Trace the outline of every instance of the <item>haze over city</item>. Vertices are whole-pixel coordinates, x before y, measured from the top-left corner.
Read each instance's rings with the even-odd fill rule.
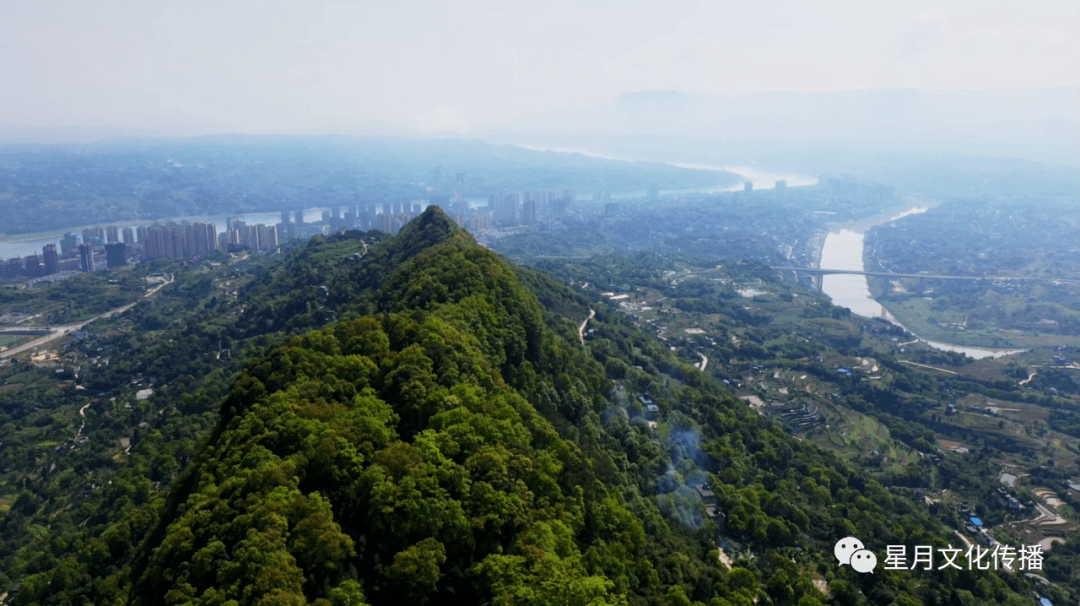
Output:
[[[456,604],[606,606],[1058,606],[1080,602],[1080,3],[1068,2],[631,1],[71,2],[6,5],[0,28],[0,412],[0,606],[124,605],[385,606]]]
[[[830,0],[826,2],[357,2],[212,2],[34,2],[9,5],[0,29],[7,60],[0,62],[0,75],[9,93],[0,101],[1,131],[11,140],[238,133],[382,133],[411,134],[492,132],[518,127],[535,115],[611,104],[623,93],[654,90],[729,97],[764,92],[823,92],[894,89],[985,91],[1076,88],[1080,83],[1080,8],[1072,1],[1002,2],[954,1],[881,4]],[[1061,105],[1026,98],[1014,110],[1061,118]]]

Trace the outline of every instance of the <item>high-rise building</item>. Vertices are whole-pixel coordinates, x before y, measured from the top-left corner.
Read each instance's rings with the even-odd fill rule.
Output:
[[[208,252],[219,250],[217,245],[218,241],[217,225],[213,223],[206,223],[204,228],[205,236],[208,248]]]
[[[262,251],[272,251],[276,246],[276,234],[273,243],[271,243],[270,232],[273,228],[269,228],[263,224],[259,224],[254,226],[257,234],[258,242],[257,246],[253,246],[254,249]]]
[[[181,225],[182,237],[182,250],[179,256],[186,258],[195,256],[196,252],[196,244],[195,231],[192,224],[185,223]]]
[[[110,243],[105,245],[107,266],[110,269],[117,267],[123,266],[127,264],[126,255],[126,245],[123,243]]]
[[[7,278],[17,278],[23,275],[23,259],[18,257],[6,260],[0,268],[0,276]]]
[[[294,222],[298,228],[304,224],[304,211],[301,209],[299,209],[294,212]]]
[[[48,244],[43,247],[43,253],[45,269],[45,273],[48,275],[58,273],[59,269],[59,257],[56,246],[55,244]]]
[[[171,222],[167,227],[168,238],[167,241],[167,252],[168,258],[181,258],[184,254],[184,233],[181,226]]]
[[[287,210],[280,213],[280,221],[277,226],[280,237],[284,240],[292,239],[292,224],[290,220],[290,214]]]
[[[787,185],[786,180],[777,180],[775,183],[775,189],[778,190],[783,190],[787,188]]]
[[[75,255],[77,250],[78,242],[78,237],[73,232],[67,232],[60,241],[61,256],[65,258]]]
[[[119,231],[117,227],[111,225],[106,227],[106,239],[107,243],[114,243],[119,242]]]
[[[468,200],[461,198],[463,199],[456,199],[451,202],[449,212],[453,215],[468,215],[470,210]]]
[[[488,213],[475,212],[469,216],[468,223],[470,231],[477,232],[492,229],[492,224],[491,215]]]
[[[536,201],[529,199],[524,202],[523,207],[523,211],[522,222],[528,225],[536,223]]]
[[[518,202],[520,197],[518,193],[503,193],[493,195],[489,200],[489,205],[493,206],[494,220],[503,225],[511,225],[516,224],[518,216]]]
[[[27,277],[38,277],[44,272],[37,254],[32,254],[25,257],[24,262],[25,267],[24,272]]]
[[[393,227],[394,229],[393,214],[384,212],[378,215],[378,228],[382,231],[390,234],[394,233]]]
[[[261,244],[259,238],[259,231],[256,225],[245,225],[240,229],[241,241],[241,245],[245,246],[253,250],[261,250]]]
[[[124,244],[128,245],[129,248],[135,245],[135,236],[134,232],[131,227],[124,227],[122,231],[122,240]]]
[[[204,255],[218,248],[216,224],[199,222],[191,224],[179,225],[172,223],[162,226],[157,224],[138,228],[139,240],[143,261],[150,261],[163,258],[183,258]],[[229,219],[234,226],[244,226],[242,221]]]
[[[276,251],[279,245],[279,237],[278,232],[275,226],[268,226],[266,229],[266,237],[263,242],[264,246],[263,250],[267,252],[272,252]]]
[[[81,267],[81,271],[90,273],[95,271],[95,266],[93,254],[93,248],[91,244],[81,244],[79,248]]]
[[[745,182],[744,183],[744,191],[748,192],[753,190],[753,185],[752,181],[747,181]]]

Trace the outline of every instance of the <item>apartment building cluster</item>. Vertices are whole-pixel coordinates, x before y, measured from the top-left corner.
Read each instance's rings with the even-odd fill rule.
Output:
[[[489,195],[486,206],[473,207],[467,199],[459,195],[452,199],[444,195],[434,195],[429,200],[430,204],[440,206],[461,226],[473,232],[535,224],[546,218],[557,218],[566,214],[575,198],[575,191],[566,189],[547,189],[519,192],[505,192]]]
[[[43,247],[41,255],[35,254],[0,261],[0,278],[36,278],[73,271],[91,272],[125,265],[136,262],[149,262],[160,259],[193,258],[215,251],[242,248],[268,252],[278,249],[278,226],[248,225],[237,217],[228,218],[226,231],[219,233],[215,223],[193,222],[172,222],[134,227],[92,227],[82,230],[81,239],[74,233],[67,233],[59,242],[59,251],[56,244],[48,244]]]
[[[282,211],[277,225],[248,224],[239,217],[228,218],[223,232],[217,224],[206,222],[171,222],[134,227],[101,226],[82,229],[81,239],[74,233],[68,233],[59,242],[59,251],[54,243],[45,245],[41,253],[0,261],[0,278],[35,278],[72,271],[91,272],[138,262],[151,262],[159,259],[194,258],[216,250],[248,250],[269,252],[277,249],[281,241],[307,237],[316,233],[332,233],[347,229],[380,230],[394,235],[408,222],[423,212],[424,203],[399,201],[332,207],[321,212],[321,221],[305,222],[305,210]],[[473,232],[535,224],[546,218],[557,218],[566,215],[575,198],[575,191],[566,189],[546,189],[489,195],[487,206],[473,207],[460,193],[451,200],[449,196],[433,195],[427,203],[441,206],[463,227]]]
[[[321,217],[322,224],[328,233],[334,233],[343,230],[356,229],[364,231],[376,229],[395,235],[403,226],[422,212],[424,205],[420,202],[392,202],[345,206],[335,206],[322,212]],[[306,234],[303,211],[298,209],[293,215],[293,220],[289,222],[289,212],[281,213],[281,223],[278,224],[279,230],[289,238],[302,237]]]
[[[539,218],[549,217],[556,218],[565,215],[575,198],[575,191],[566,189],[546,189],[530,191],[493,194],[489,196],[486,212],[490,213],[495,223],[501,226],[528,225],[537,223]]]

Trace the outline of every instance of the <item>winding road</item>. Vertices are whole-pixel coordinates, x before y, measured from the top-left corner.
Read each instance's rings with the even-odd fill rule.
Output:
[[[590,313],[588,317],[583,321],[579,327],[579,338],[581,342],[582,346],[584,346],[584,332],[588,322],[591,319],[595,316],[595,310],[589,309]]]
[[[85,410],[92,404],[88,402],[84,405],[78,411],[79,415],[83,417],[83,421],[76,433],[75,437],[76,441],[81,435],[81,433],[85,426]]]

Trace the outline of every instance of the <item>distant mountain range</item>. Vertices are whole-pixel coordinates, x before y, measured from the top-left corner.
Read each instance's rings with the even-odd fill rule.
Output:
[[[1080,88],[1044,89],[969,91],[934,91],[897,89],[825,92],[772,92],[733,96],[692,94],[667,91],[627,92],[609,104],[545,114],[487,129],[483,134],[492,140],[589,148],[610,155],[654,160],[744,162],[750,157],[772,158],[812,150],[834,154],[856,150],[878,154],[957,154],[1025,159],[1054,164],[1080,164]],[[818,166],[819,171],[836,167]]]

